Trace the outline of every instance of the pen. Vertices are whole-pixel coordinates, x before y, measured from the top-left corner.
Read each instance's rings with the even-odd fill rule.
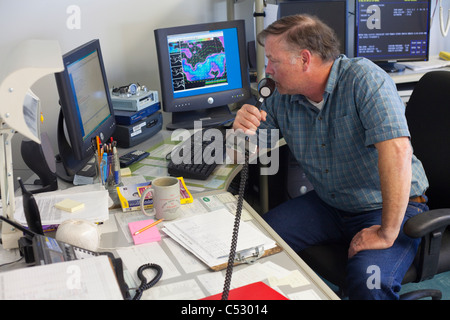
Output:
[[[117,185],[120,181],[120,172],[119,174],[120,168],[120,164],[117,149],[114,145],[113,150],[113,160],[114,166],[113,171],[114,169],[114,176],[115,182]]]
[[[107,164],[107,153],[105,152],[103,152],[102,159],[103,169],[102,167],[103,171],[103,175],[102,180],[105,184],[106,183],[107,175],[108,171],[106,170],[108,169]]]
[[[147,230],[163,221],[163,219],[160,219],[143,228],[135,232],[134,235],[140,234],[141,233]]]

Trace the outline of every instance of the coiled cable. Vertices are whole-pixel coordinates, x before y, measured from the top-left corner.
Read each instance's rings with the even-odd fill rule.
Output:
[[[133,300],[139,300],[141,297],[144,291],[150,288],[156,284],[160,279],[161,278],[163,273],[163,269],[158,265],[157,264],[149,263],[150,264],[145,264],[139,267],[138,271],[137,272],[138,277],[141,281],[141,282],[140,286],[136,289],[136,292],[133,298]],[[147,269],[152,269],[156,270],[156,274],[154,278],[149,282],[147,282],[147,280],[143,273],[142,272]]]
[[[241,172],[240,184],[239,189],[239,194],[238,198],[233,231],[230,251],[228,259],[224,284],[222,295],[222,300],[228,300],[229,291],[231,283],[231,280],[235,259],[237,242],[241,215],[242,211],[244,196],[245,188],[248,177],[249,155],[248,146],[246,145],[245,152],[245,162]],[[248,143],[248,137],[246,137],[246,144]]]

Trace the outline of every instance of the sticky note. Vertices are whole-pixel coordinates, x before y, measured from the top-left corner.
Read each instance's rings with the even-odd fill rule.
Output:
[[[124,177],[125,176],[131,176],[131,172],[130,168],[121,168],[120,171],[120,176]]]
[[[148,219],[150,220],[145,220],[133,222],[130,222],[128,225],[135,245],[145,243],[157,241],[161,241],[161,236],[159,231],[158,226],[154,226],[136,235],[134,235],[135,232],[149,225],[155,221],[152,219]]]
[[[81,209],[84,208],[84,203],[80,202],[70,199],[65,199],[55,204],[54,207],[71,213]]]

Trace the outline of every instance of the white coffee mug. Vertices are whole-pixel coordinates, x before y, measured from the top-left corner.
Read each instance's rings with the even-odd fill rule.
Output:
[[[153,200],[153,208],[156,219],[172,220],[176,218],[180,215],[180,187],[179,180],[174,177],[166,176],[168,177],[160,177],[153,180],[150,188],[148,188],[141,194],[140,203],[141,210],[144,214],[149,215],[144,208],[144,201],[148,192],[151,192]]]

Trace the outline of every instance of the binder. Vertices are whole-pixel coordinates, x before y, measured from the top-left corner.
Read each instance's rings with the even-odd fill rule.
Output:
[[[230,290],[229,293],[228,300],[289,300],[286,297],[270,287],[263,282],[256,282],[251,284]],[[202,299],[200,300],[220,300],[222,297],[222,292]]]

